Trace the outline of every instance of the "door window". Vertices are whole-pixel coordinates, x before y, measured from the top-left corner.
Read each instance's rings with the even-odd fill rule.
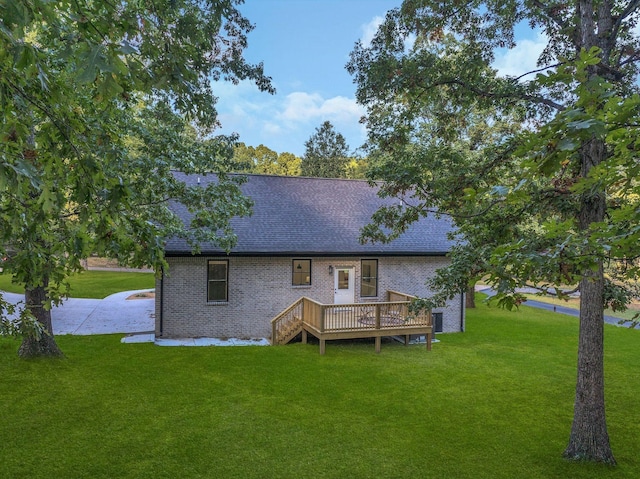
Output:
[[[348,289],[349,287],[349,275],[350,271],[348,270],[338,270],[338,289]]]

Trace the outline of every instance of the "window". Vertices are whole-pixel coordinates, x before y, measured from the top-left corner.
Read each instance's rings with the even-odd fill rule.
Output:
[[[361,260],[361,297],[376,297],[378,294],[378,260],[373,259],[369,260]]]
[[[228,261],[224,260],[209,260],[208,263],[207,286],[207,300],[211,302],[224,302],[228,301]]]
[[[435,312],[437,313],[432,313],[433,320],[434,332],[442,332],[443,330],[443,313],[441,312]]]
[[[307,286],[311,285],[311,260],[307,259],[294,259],[292,265],[292,286]]]

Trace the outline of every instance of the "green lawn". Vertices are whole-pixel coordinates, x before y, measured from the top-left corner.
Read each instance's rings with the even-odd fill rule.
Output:
[[[145,289],[153,289],[155,285],[154,273],[124,272],[100,271],[83,271],[82,273],[74,275],[68,279],[71,286],[70,296],[77,298],[94,298],[101,299],[115,292]],[[22,285],[12,283],[10,275],[4,274],[0,274],[0,291],[4,291],[16,293],[24,293],[24,289]]]
[[[67,359],[26,361],[16,358],[17,341],[0,338],[0,409],[3,413],[0,431],[0,477],[15,478],[319,478],[640,478],[640,410],[636,407],[639,393],[640,331],[606,325],[606,354],[608,425],[618,468],[570,463],[560,458],[570,430],[576,373],[577,319],[523,307],[512,313],[481,305],[468,313],[467,333],[440,336],[430,353],[424,347],[385,343],[377,356],[372,343],[328,343],[326,356],[319,356],[317,344],[274,347],[163,348],[148,344],[120,344],[120,336],[58,337]]]

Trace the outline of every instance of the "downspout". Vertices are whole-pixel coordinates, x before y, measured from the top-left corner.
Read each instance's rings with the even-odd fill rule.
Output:
[[[159,336],[162,337],[163,335],[163,322],[164,288],[164,267],[161,267],[160,290],[160,297],[159,320]]]
[[[461,290],[460,301],[460,331],[463,332],[465,331],[464,325],[465,313],[465,290],[463,289]]]

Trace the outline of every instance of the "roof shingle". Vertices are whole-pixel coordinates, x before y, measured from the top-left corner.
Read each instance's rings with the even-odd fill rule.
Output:
[[[398,238],[387,244],[360,244],[360,229],[370,222],[373,214],[380,206],[394,204],[393,199],[382,199],[377,196],[378,188],[370,186],[366,181],[301,177],[289,177],[248,174],[246,183],[242,185],[242,192],[254,201],[253,216],[232,219],[232,226],[239,239],[230,255],[390,255],[443,255],[451,249],[452,242],[447,236],[453,229],[451,222],[448,218],[429,215],[410,226],[408,230]],[[179,239],[169,239],[166,245],[167,256],[189,254],[191,250],[186,241]],[[178,178],[194,186],[199,181],[203,185],[216,180],[215,175],[199,176],[177,173]],[[222,249],[209,244],[202,244],[201,254],[222,254]],[[184,207],[177,206],[175,211],[187,224],[190,216]]]

